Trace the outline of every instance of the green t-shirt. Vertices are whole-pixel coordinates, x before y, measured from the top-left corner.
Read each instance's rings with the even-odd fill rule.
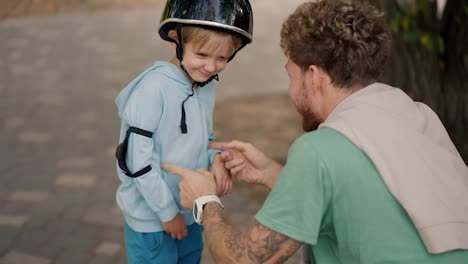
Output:
[[[459,250],[431,256],[426,250],[414,226],[404,210],[387,189],[374,165],[365,154],[346,138],[335,130],[324,128],[304,135],[295,141],[289,152],[287,162],[270,194],[256,217],[259,222],[273,230],[302,242],[313,245],[313,252],[316,262],[320,264],[348,263],[371,264],[383,263],[402,264],[468,264],[468,251]]]

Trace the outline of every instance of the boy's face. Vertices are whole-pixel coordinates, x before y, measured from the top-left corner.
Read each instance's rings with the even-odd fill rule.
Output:
[[[194,81],[199,82],[204,82],[214,75],[221,72],[225,67],[230,57],[233,53],[234,49],[231,38],[228,36],[218,36],[209,40],[202,45],[197,45],[192,42],[184,43],[184,52],[183,61],[186,69]]]

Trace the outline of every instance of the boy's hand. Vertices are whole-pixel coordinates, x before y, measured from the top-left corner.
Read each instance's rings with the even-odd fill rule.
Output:
[[[217,153],[214,158],[212,166],[211,166],[210,170],[214,175],[217,187],[216,194],[220,197],[224,196],[229,193],[229,192],[232,188],[232,181],[231,176],[228,170],[225,166],[224,162],[221,157],[221,154]]]
[[[185,225],[185,222],[182,215],[180,213],[176,213],[178,214],[171,220],[162,224],[165,231],[166,232],[175,240],[181,240],[187,236],[187,229]]]
[[[279,163],[268,157],[262,152],[254,146],[252,144],[239,141],[232,141],[230,142],[210,142],[209,148],[223,149],[226,150],[221,153],[221,158],[225,163],[225,167],[229,170],[231,175],[237,179],[248,183],[263,184],[271,190],[282,168],[282,167]]]

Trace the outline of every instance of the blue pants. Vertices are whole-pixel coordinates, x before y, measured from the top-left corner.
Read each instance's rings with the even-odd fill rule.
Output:
[[[202,227],[195,223],[187,227],[188,231],[188,235],[182,240],[174,240],[170,235],[163,231],[148,233],[143,233],[137,232],[132,229],[125,223],[124,232],[127,255],[129,264],[199,264],[200,262],[203,248],[202,233]]]

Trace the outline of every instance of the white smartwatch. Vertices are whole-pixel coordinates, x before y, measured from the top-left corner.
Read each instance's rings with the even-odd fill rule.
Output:
[[[205,195],[207,196],[202,196],[194,200],[193,207],[193,216],[196,223],[201,224],[202,220],[204,205],[209,202],[214,202],[218,203],[224,210],[224,207],[220,200],[218,196],[214,195]]]

